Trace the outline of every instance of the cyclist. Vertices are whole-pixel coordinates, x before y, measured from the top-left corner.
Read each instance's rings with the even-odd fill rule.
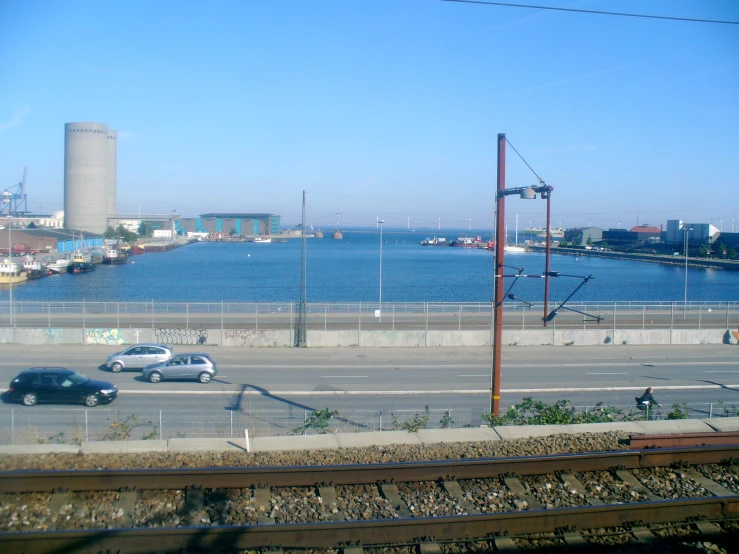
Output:
[[[650,406],[655,406],[662,407],[662,405],[658,403],[652,394],[652,387],[648,387],[645,391],[640,397],[636,397],[637,405],[639,409],[647,412],[648,414],[650,411]],[[650,416],[652,415],[650,412]]]

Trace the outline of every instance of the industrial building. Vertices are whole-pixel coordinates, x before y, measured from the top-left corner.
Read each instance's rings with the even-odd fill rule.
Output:
[[[176,231],[182,234],[189,232],[234,234],[241,236],[276,235],[280,234],[280,216],[266,213],[208,213],[196,218],[181,218],[175,222]]]
[[[26,245],[30,251],[46,253],[63,253],[72,252],[83,248],[100,247],[104,246],[104,239],[102,235],[92,234],[85,235],[63,229],[40,228],[32,229],[21,227],[16,227],[14,221],[11,230],[12,245]],[[0,232],[0,250],[6,255],[9,243],[8,228],[3,228]]]
[[[102,233],[107,229],[107,217],[115,215],[117,206],[117,132],[109,129],[107,125],[100,123],[75,122],[65,124],[64,210],[65,217],[64,224],[66,229],[83,231],[93,233]]]

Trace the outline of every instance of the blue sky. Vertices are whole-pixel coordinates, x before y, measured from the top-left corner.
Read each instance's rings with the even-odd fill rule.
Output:
[[[439,217],[443,228],[491,228],[496,178],[496,137],[501,131],[546,182],[555,188],[551,207],[555,226],[631,227],[638,222],[659,225],[672,218],[711,223],[730,232],[733,218],[739,231],[739,25],[716,25],[568,13],[421,0],[253,0],[201,2],[174,1],[0,0],[0,190],[18,183],[27,165],[30,209],[48,212],[63,208],[63,125],[72,121],[99,121],[118,131],[118,206],[120,212],[177,212],[186,217],[212,211],[252,211],[282,214],[285,225],[300,222],[302,189],[308,191],[308,220],[331,228],[339,211],[341,225],[373,225],[379,215],[390,226],[437,227]],[[536,0],[541,5],[739,21],[737,0]],[[508,199],[506,212],[511,226],[518,212],[522,227],[544,224],[545,202]],[[507,186],[533,185],[534,176],[509,148]]]

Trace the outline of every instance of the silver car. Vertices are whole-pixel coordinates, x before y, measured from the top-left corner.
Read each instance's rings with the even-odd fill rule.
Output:
[[[109,355],[105,362],[105,366],[113,372],[119,372],[125,369],[142,369],[149,365],[165,361],[171,358],[173,353],[170,347],[164,345],[151,343],[142,343],[128,347],[123,351]]]
[[[184,353],[179,354],[164,362],[151,365],[146,367],[143,371],[142,375],[145,380],[154,383],[169,379],[196,379],[202,383],[208,383],[217,373],[217,369],[216,364],[208,354],[200,353]]]

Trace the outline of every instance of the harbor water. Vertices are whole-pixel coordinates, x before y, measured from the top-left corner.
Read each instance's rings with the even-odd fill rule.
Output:
[[[300,239],[291,239],[284,243],[223,242],[195,243],[166,252],[132,256],[126,265],[98,266],[96,271],[78,275],[60,274],[12,286],[13,299],[19,301],[61,301],[254,302],[286,302],[299,300],[301,244]],[[411,232],[384,229],[382,249],[382,298],[384,302],[490,302],[493,294],[493,252],[480,249],[419,246],[420,241],[437,231]],[[550,301],[562,301],[590,274],[594,278],[578,291],[572,301],[683,301],[685,288],[685,268],[679,257],[674,265],[584,257],[561,256],[554,253],[550,268],[566,276],[551,279]],[[377,229],[361,231],[343,230],[343,240],[332,240],[330,230],[323,239],[306,239],[307,302],[378,302],[380,286],[380,235]],[[739,276],[737,272],[713,269],[689,268],[687,273],[688,301],[736,301],[739,297]],[[506,254],[506,275],[515,275],[522,267],[526,275],[542,275],[545,259],[543,253]],[[543,299],[544,279],[521,278],[510,291],[520,299],[539,302]],[[441,232],[447,240],[480,232]],[[0,301],[8,301],[8,286],[0,287]]]

